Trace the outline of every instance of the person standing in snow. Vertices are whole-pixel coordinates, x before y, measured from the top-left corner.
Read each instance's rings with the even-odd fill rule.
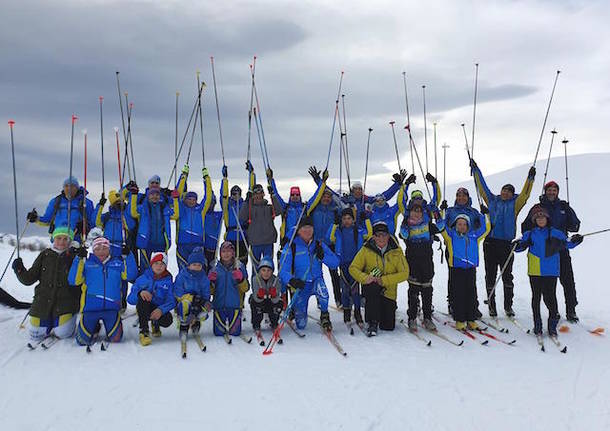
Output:
[[[204,244],[204,250],[206,261],[205,271],[207,272],[213,264],[216,259],[217,249],[222,225],[223,213],[222,211],[214,211],[217,202],[214,194],[212,198],[209,209],[206,214],[204,222],[204,231],[205,235]]]
[[[224,239],[233,243],[235,249],[238,253],[239,259],[244,265],[247,265],[248,259],[248,251],[247,246],[240,234],[240,228],[244,233],[248,227],[246,223],[240,221],[240,211],[245,202],[242,196],[242,190],[238,185],[234,185],[229,191],[228,171],[227,166],[223,166],[222,170],[221,193],[220,203],[223,214],[223,219],[226,231]],[[249,179],[250,187],[253,187],[255,182],[253,173],[252,171]]]
[[[262,258],[258,266],[258,273],[252,278],[252,294],[249,299],[252,318],[252,326],[255,332],[260,331],[263,318],[265,313],[269,316],[270,327],[274,330],[277,328],[279,319],[283,308],[282,299],[280,293],[280,287],[277,277],[273,275],[274,267],[272,259]]]

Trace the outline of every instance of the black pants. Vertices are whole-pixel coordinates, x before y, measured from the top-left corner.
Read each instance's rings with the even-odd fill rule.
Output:
[[[541,298],[542,298],[549,311],[548,328],[550,334],[555,335],[558,321],[558,308],[556,296],[556,291],[557,277],[553,276],[529,276],[532,292],[532,307],[534,323],[534,331],[537,335],[542,333],[542,323],[540,307]]]
[[[451,299],[450,299],[453,309],[453,316],[455,320],[460,322],[477,320],[475,313],[477,308],[476,293],[476,272],[475,268],[450,268],[450,278],[451,286],[450,293]]]
[[[207,247],[204,251],[205,257],[207,261],[207,267],[206,269],[208,272],[215,259],[216,255],[216,250],[214,249],[207,249]]]
[[[144,332],[148,332],[148,323],[150,320],[150,316],[153,311],[158,307],[151,302],[144,301],[140,296],[136,305],[136,310],[138,315],[140,331]],[[167,328],[172,324],[173,320],[172,314],[169,311],[160,317],[155,323],[162,327]]]
[[[265,299],[260,302],[255,301],[252,294],[249,299],[252,317],[251,321],[254,330],[259,330],[265,313],[268,314],[271,326],[274,330],[277,327],[279,318],[283,308],[283,304],[281,300],[275,304],[269,298]]]
[[[410,272],[409,277],[408,304],[407,315],[409,319],[414,319],[417,317],[418,297],[421,293],[422,301],[422,309],[424,318],[430,319],[432,312],[432,296],[433,294],[432,281],[434,274],[433,253],[432,242],[414,243],[405,241],[406,247],[405,253],[409,267]],[[412,280],[419,284],[411,283]],[[419,285],[424,284],[424,286]]]
[[[239,247],[239,258],[240,262],[244,264],[244,266],[247,266],[248,258],[248,249],[246,245],[241,238],[239,241],[231,240],[229,241],[234,245],[236,252],[236,257],[238,248],[236,247]]]
[[[563,249],[560,253],[560,275],[559,279],[562,286],[563,286],[566,309],[567,312],[573,312],[578,302],[576,293],[574,277],[570,255],[568,249]]]
[[[329,271],[330,273],[332,286],[333,288],[333,292],[335,303],[340,304],[342,300],[341,289],[341,283],[340,276],[338,270],[339,269],[330,269]]]
[[[396,301],[390,299],[385,297],[382,292],[383,288],[377,284],[370,284],[366,285],[363,285],[362,291],[366,301],[365,304],[365,321],[368,323],[379,323],[379,329],[391,331],[395,329],[395,311],[397,307]]]
[[[432,285],[426,286],[420,286],[409,283],[408,294],[408,304],[407,315],[409,320],[416,319],[418,308],[418,297],[421,293],[422,301],[422,308],[424,319],[431,319],[432,313],[432,303],[433,289]]]
[[[485,274],[485,278],[487,295],[489,296],[496,281],[498,268],[502,269],[510,254],[512,248],[511,241],[491,238],[487,237],[484,241],[483,248],[484,252]],[[513,288],[514,288],[512,271],[514,256],[511,257],[502,276],[502,280],[504,289],[504,310],[508,309],[512,307],[513,299]],[[495,291],[489,299],[489,305],[495,309]]]

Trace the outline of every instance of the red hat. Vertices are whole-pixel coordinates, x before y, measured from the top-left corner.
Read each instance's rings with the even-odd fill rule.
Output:
[[[559,189],[559,185],[554,181],[550,181],[546,183],[543,188],[544,188],[545,192],[548,187],[553,187],[557,188],[558,191]]]
[[[167,267],[167,257],[166,253],[162,252],[156,252],[152,254],[150,261],[150,265],[151,265],[156,262],[161,262],[165,264]]]
[[[290,188],[290,193],[291,195],[296,194],[301,194],[300,192],[300,188],[298,186],[294,186]]]

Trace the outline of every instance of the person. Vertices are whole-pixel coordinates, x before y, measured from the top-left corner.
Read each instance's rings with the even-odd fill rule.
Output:
[[[167,256],[165,252],[153,252],[150,259],[150,265],[136,280],[132,287],[127,300],[129,304],[135,305],[139,322],[140,334],[139,338],[141,346],[147,346],[151,344],[152,340],[150,336],[149,321],[152,325],[152,337],[158,337],[162,335],[160,327],[168,328],[173,322],[171,311],[175,306],[173,279],[172,275],[167,269]]]
[[[569,232],[578,232],[580,228],[580,222],[573,208],[566,201],[559,199],[559,185],[554,181],[550,181],[544,185],[544,192],[540,199],[540,204],[549,214],[552,227],[559,230],[565,235]],[[563,248],[559,251],[560,261],[560,270],[559,281],[563,287],[566,313],[566,319],[572,323],[577,323],[579,319],[576,313],[577,297],[571,258],[568,248]],[[530,210],[527,218],[522,224],[522,232],[532,229],[534,225],[531,220],[532,210]]]
[[[408,306],[407,313],[409,330],[417,330],[416,318],[418,313],[419,296],[422,295],[423,326],[428,330],[433,331],[437,329],[432,319],[432,306],[433,288],[432,281],[434,276],[433,247],[434,236],[441,231],[430,216],[428,210],[422,205],[423,199],[411,199],[406,214],[400,229],[400,237],[404,240],[406,248],[405,253],[410,272],[408,280],[409,285],[408,294]],[[436,212],[437,219],[441,216]]]
[[[238,252],[239,259],[245,266],[248,261],[248,252],[247,245],[241,237],[240,230],[237,224],[241,224],[241,229],[244,233],[248,227],[246,222],[240,222],[240,212],[245,202],[242,196],[242,190],[237,184],[230,188],[230,195],[229,193],[228,170],[226,166],[223,166],[222,171],[223,176],[221,183],[220,203],[223,214],[223,219],[226,231],[224,239],[232,242],[235,248]],[[252,171],[249,180],[253,188],[255,179]]]
[[[410,184],[415,183],[417,177],[413,174],[405,180],[405,189],[402,195],[402,199],[397,199],[397,203],[399,206],[399,210],[405,219],[409,217],[409,209],[412,203],[418,202],[423,209],[427,218],[435,217],[435,214],[439,213],[438,202],[442,196],[440,186],[436,178],[428,172],[425,177],[426,181],[432,184],[433,193],[430,202],[427,202],[424,198],[421,190],[413,190],[410,195],[410,200],[407,192]]]
[[[398,217],[400,213],[400,207],[398,202],[402,201],[405,193],[405,185],[403,184],[400,188],[397,197],[397,203],[391,206],[387,202],[383,194],[377,194],[373,203],[370,218],[370,223],[374,224],[381,221],[385,222],[388,226],[389,232],[393,235],[395,235],[397,222]]]
[[[409,278],[409,266],[396,238],[390,234],[387,224],[383,222],[379,222],[372,226],[373,236],[366,241],[354,258],[348,270],[353,279],[362,285],[362,294],[365,299],[365,320],[368,324],[367,333],[369,337],[376,336],[379,329],[390,331],[395,329],[395,311],[397,307],[397,285]]]
[[[265,313],[268,315],[271,328],[276,330],[283,307],[282,299],[280,293],[280,287],[277,277],[273,274],[274,268],[273,260],[266,258],[262,258],[258,265],[258,272],[252,281],[252,293],[249,300],[251,311],[251,322],[254,331],[258,333],[261,329],[261,323]]]
[[[220,248],[220,259],[209,272],[208,277],[211,283],[211,292],[213,297],[212,306],[214,310],[213,331],[216,336],[223,336],[227,335],[238,336],[241,334],[241,326],[243,301],[243,297],[249,288],[247,272],[244,264],[236,259],[235,247],[231,241],[224,241]]]
[[[223,212],[214,210],[217,202],[214,194],[212,198],[209,209],[206,214],[204,221],[204,232],[205,236],[204,241],[204,251],[207,264],[205,269],[206,274],[216,259],[217,250],[222,224]]]
[[[352,208],[344,208],[341,214],[341,223],[333,225],[328,231],[329,242],[334,246],[334,250],[339,258],[340,281],[341,285],[341,303],[344,315],[344,321],[347,325],[351,322],[352,304],[353,308],[354,319],[358,325],[362,325],[360,286],[356,280],[349,274],[349,268],[355,256],[365,242],[372,234],[372,227],[369,220],[366,221],[366,228],[358,228],[355,222]]]
[[[177,304],[176,309],[176,314],[179,319],[179,330],[181,338],[187,334],[189,329],[195,334],[199,333],[202,322],[206,320],[211,309],[211,303],[210,282],[204,269],[206,264],[206,260],[202,248],[196,248],[188,257],[185,267],[181,269],[176,278],[174,284],[174,296]]]
[[[282,247],[286,243],[293,237],[293,233],[302,214],[309,216],[314,211],[320,200],[326,188],[326,181],[329,175],[326,169],[322,174],[322,180],[317,185],[317,189],[309,200],[305,203],[303,203],[300,189],[297,185],[290,188],[290,196],[287,202],[283,199],[278,191],[275,180],[273,176],[273,172],[271,168],[267,168],[266,172],[269,190],[274,207],[278,209],[278,213],[282,215],[282,223],[280,229],[280,243]]]
[[[194,249],[199,247],[203,247],[205,235],[204,230],[204,223],[205,217],[209,209],[212,196],[212,186],[210,177],[206,168],[202,168],[202,173],[205,191],[204,196],[200,203],[197,203],[198,197],[197,193],[193,191],[186,191],[187,187],[186,184],[188,177],[188,164],[185,168],[179,178],[176,188],[172,193],[173,203],[173,212],[171,219],[176,221],[176,257],[179,270],[183,269],[187,264],[187,259]]]
[[[542,335],[542,322],[540,308],[541,297],[549,311],[547,329],[550,336],[557,336],[557,326],[559,318],[557,302],[555,291],[560,269],[561,262],[560,251],[564,249],[571,249],[583,242],[583,235],[575,234],[568,240],[566,235],[560,230],[552,226],[551,217],[549,213],[543,205],[535,205],[531,211],[531,221],[535,226],[531,229],[526,231],[520,240],[515,240],[517,253],[528,249],[528,272],[532,293],[532,308],[534,324],[534,334]]]
[[[51,236],[56,227],[67,227],[74,232],[74,238],[79,238],[87,234],[90,228],[94,227],[95,220],[93,204],[91,200],[85,197],[88,192],[80,186],[76,177],[72,176],[65,179],[63,183],[63,190],[59,195],[51,199],[48,204],[44,214],[40,217],[34,209],[27,214],[27,220],[32,223],[36,223],[42,226],[48,226],[48,231]],[[83,212],[85,215],[85,225],[83,228]]]
[[[111,242],[103,236],[92,241],[92,253],[86,258],[86,250],[73,261],[68,278],[69,284],[75,286],[74,290],[81,290],[81,315],[76,334],[76,340],[79,345],[88,346],[94,343],[100,319],[104,324],[106,339],[111,342],[120,342],[123,336],[123,330],[120,312],[122,305],[122,287],[123,281],[134,279],[138,273],[135,261],[126,244],[122,246],[121,255],[113,256],[111,252]]]
[[[460,214],[456,216],[453,226],[448,226],[442,221],[440,222],[441,234],[444,240],[448,257],[451,302],[453,309],[453,316],[458,330],[464,330],[468,328],[474,330],[479,329],[476,321],[477,317],[476,282],[476,268],[479,263],[479,244],[485,237],[491,228],[489,218],[485,207],[482,208],[485,215],[481,214],[477,224],[473,222],[466,214]],[[474,229],[475,224],[479,227]]]
[[[293,299],[293,305],[290,311],[294,311],[294,319],[298,329],[304,329],[307,324],[307,312],[309,299],[312,295],[316,297],[320,311],[320,324],[324,331],[332,331],[332,326],[328,309],[328,303],[329,295],[323,278],[322,263],[332,270],[339,266],[339,259],[324,242],[314,240],[314,230],[313,221],[310,216],[302,216],[294,240],[285,246],[280,257],[280,272],[279,276],[284,286],[291,289],[297,297]]]
[[[490,233],[484,240],[483,245],[485,272],[485,279],[489,313],[490,317],[497,317],[494,287],[498,269],[506,265],[502,277],[504,292],[504,310],[506,315],[512,318],[515,314],[512,307],[513,301],[513,290],[514,286],[512,271],[513,260],[511,243],[516,235],[516,225],[517,217],[529,198],[534,182],[536,170],[532,165],[530,169],[520,194],[515,194],[515,187],[511,184],[506,184],[502,186],[500,195],[496,195],[490,190],[480,169],[472,158],[470,164],[478,191],[489,210],[489,215],[492,228]]]
[[[160,189],[151,186],[146,193],[146,198],[138,205],[138,195],[131,194],[130,201],[130,213],[133,218],[138,221],[138,228],[137,232],[136,245],[140,253],[140,275],[150,267],[150,258],[153,253],[166,253],[171,244],[171,235],[170,220],[172,216],[172,210],[166,199],[162,198]]]
[[[64,226],[57,226],[53,231],[51,247],[41,251],[30,268],[26,269],[21,258],[16,258],[13,262],[12,267],[18,280],[23,284],[28,286],[38,283],[34,291],[34,296],[29,314],[30,316],[29,335],[32,342],[40,342],[51,335],[61,339],[72,337],[75,329],[76,318],[79,308],[80,290],[69,287],[68,274],[77,249],[69,249],[73,236],[73,231]]]

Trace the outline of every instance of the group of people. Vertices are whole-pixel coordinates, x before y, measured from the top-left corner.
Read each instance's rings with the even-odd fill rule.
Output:
[[[272,330],[286,317],[301,330],[307,326],[309,298],[315,295],[322,329],[331,332],[329,295],[322,267],[328,267],[336,309],[343,311],[343,320],[351,326],[352,318],[371,336],[394,329],[399,283],[408,282],[408,327],[416,331],[419,323],[428,331],[435,331],[432,302],[434,270],[433,244],[443,238],[448,269],[448,306],[459,330],[476,329],[480,314],[476,285],[476,270],[479,265],[479,243],[483,241],[486,293],[489,316],[497,317],[495,286],[498,268],[502,270],[505,314],[513,318],[513,253],[528,250],[528,273],[531,285],[534,333],[542,334],[540,303],[542,297],[549,310],[548,333],[555,336],[559,314],[555,291],[558,277],[564,288],[567,319],[577,323],[575,286],[569,251],[584,239],[578,234],[567,237],[568,232],[578,232],[580,222],[568,203],[558,198],[559,186],[552,181],[544,185],[544,192],[521,226],[524,235],[517,240],[517,218],[531,194],[536,169],[532,167],[519,194],[511,183],[503,186],[499,195],[493,194],[474,160],[469,161],[481,205],[479,211],[473,207],[468,189],[458,188],[453,207],[442,199],[438,180],[429,173],[424,178],[432,187],[429,203],[421,190],[408,191],[417,178],[402,171],[394,174],[387,191],[367,196],[360,182],[353,182],[345,195],[327,186],[328,172],[309,168],[317,190],[305,201],[298,186],[291,187],[289,196],[282,198],[271,169],[266,169],[268,200],[263,185],[258,183],[252,164],[246,161],[249,180],[246,196],[238,185],[229,186],[227,166],[223,167],[218,209],[208,170],[203,168],[204,198],[188,188],[189,167],[185,165],[173,190],[162,188],[159,175],[151,176],[143,193],[133,181],[101,198],[95,207],[75,177],[66,178],[61,194],[51,199],[43,216],[32,210],[26,220],[48,226],[53,245],[42,251],[28,270],[19,258],[12,265],[21,283],[36,286],[30,314],[30,338],[39,342],[47,337],[67,338],[74,336],[80,345],[91,345],[100,335],[103,324],[105,339],[117,343],[123,337],[122,317],[128,303],[135,306],[140,329],[140,343],[145,347],[177,318],[180,334],[197,333],[211,312],[215,336],[240,335],[245,302],[249,303],[253,331],[260,331],[266,314]],[[172,240],[171,221],[175,222],[176,259],[179,271],[175,278],[168,270],[168,253]],[[273,220],[281,218],[279,236]]]

